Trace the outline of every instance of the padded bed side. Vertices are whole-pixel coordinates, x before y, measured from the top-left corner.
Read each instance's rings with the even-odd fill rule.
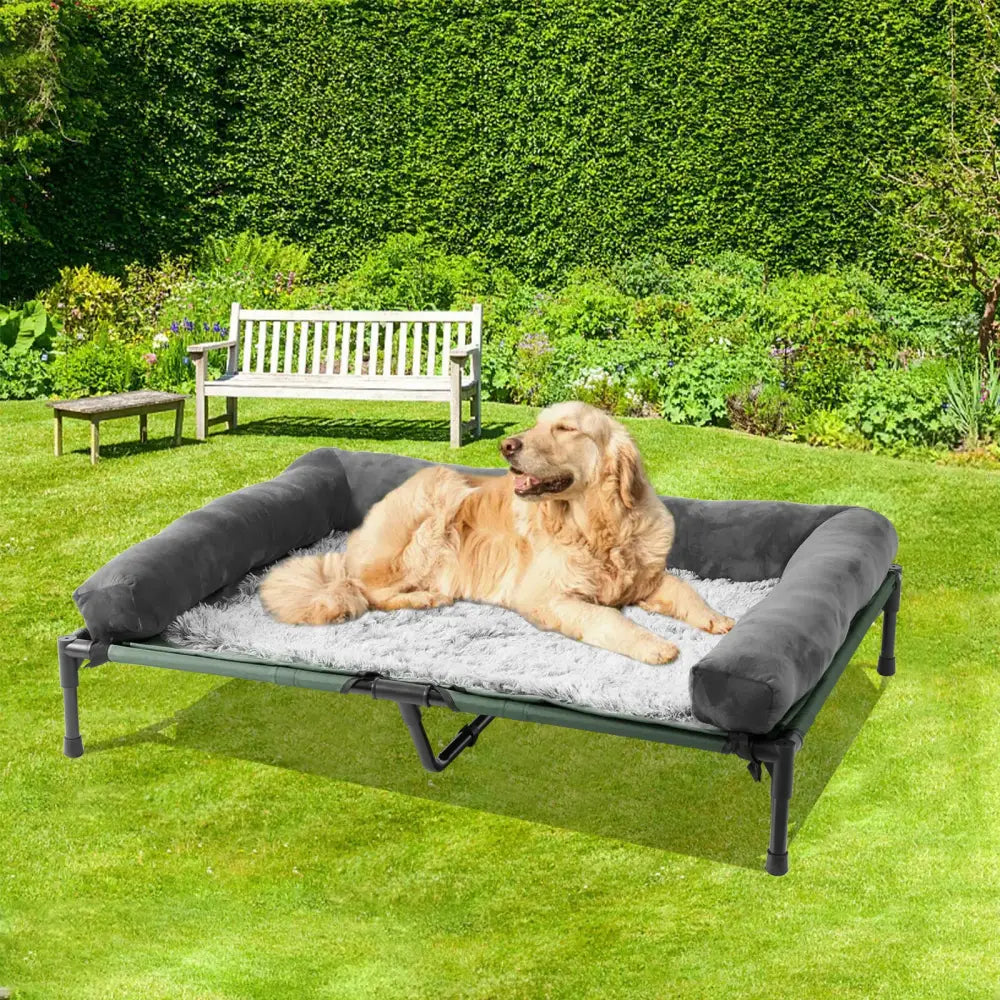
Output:
[[[881,585],[897,552],[897,535],[889,520],[866,508],[847,508],[823,521],[794,551],[771,594],[747,613],[729,635],[691,669],[692,706],[696,718],[725,730],[768,733],[790,708],[816,684],[847,636],[851,621]]]
[[[154,537],[136,544],[107,563],[77,588],[73,596],[93,638],[103,642],[145,638],[158,634],[175,617],[223,587],[233,584],[254,568],[275,561],[293,549],[309,545],[330,532],[347,516],[349,486],[335,449],[321,449],[302,456],[277,477],[224,496],[175,520]]]

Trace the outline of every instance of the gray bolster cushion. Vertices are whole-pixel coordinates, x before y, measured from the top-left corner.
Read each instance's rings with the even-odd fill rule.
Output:
[[[73,596],[92,638],[104,642],[148,638],[161,632],[176,616],[258,567],[275,561],[293,549],[309,545],[347,518],[350,495],[345,472],[334,449],[321,449],[302,456],[277,477],[224,496],[174,521],[154,537],[136,544],[106,564],[78,587]]]
[[[766,733],[816,684],[846,636],[852,619],[875,593],[892,564],[898,542],[892,525],[881,515],[867,509],[759,501],[706,501],[667,497],[663,500],[675,518],[676,536],[667,564],[702,576],[746,580],[780,577],[779,585],[691,670],[693,712],[699,720],[729,731]],[[398,456],[320,448],[299,458],[275,479],[234,492],[178,519],[150,540],[136,544],[96,572],[73,594],[93,638],[106,642],[148,638],[161,632],[177,615],[246,575],[336,530],[354,529],[374,503],[429,462]],[[503,470],[456,467],[462,471],[503,475]]]

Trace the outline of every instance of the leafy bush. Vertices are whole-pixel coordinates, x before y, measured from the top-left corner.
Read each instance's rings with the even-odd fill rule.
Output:
[[[869,447],[869,443],[856,427],[849,422],[842,409],[837,410],[816,410],[806,415],[797,428],[798,437],[812,445],[846,449],[864,450]]]
[[[907,368],[881,368],[860,373],[852,387],[850,397],[842,410],[846,421],[857,428],[867,441],[879,449],[897,450],[901,447],[953,445],[958,437],[956,424],[948,409],[944,362],[927,361]]]
[[[50,369],[47,352],[31,351],[17,352],[0,343],[0,400],[15,400],[43,398],[49,394],[51,387]]]
[[[755,381],[738,388],[727,397],[726,403],[730,426],[757,435],[779,437],[793,430],[803,417],[803,406],[801,400],[774,384]]]
[[[833,273],[795,274],[775,280],[769,287],[767,295],[759,299],[754,323],[760,333],[772,341],[772,355],[777,361],[785,387],[800,397],[808,409],[832,409],[846,400],[851,382],[856,373],[889,356],[892,348],[881,325],[858,290],[852,274]]]
[[[147,267],[135,262],[126,268],[123,298],[123,339],[133,343],[142,342],[158,329],[162,312],[171,295],[188,281],[190,273],[190,263],[187,258],[171,256],[164,254],[156,267]]]
[[[34,300],[26,303],[19,309],[0,306],[0,344],[14,354],[25,354],[31,351],[41,351],[50,349],[57,332],[51,318],[40,301]]]
[[[697,425],[724,424],[728,421],[727,400],[732,386],[750,379],[760,368],[760,359],[746,349],[734,350],[731,344],[717,342],[680,361],[668,363],[660,393],[659,410],[664,418],[676,423]]]
[[[91,340],[55,358],[50,367],[52,390],[58,397],[72,398],[128,391],[142,388],[149,365],[138,348],[113,340],[102,341]]]
[[[621,337],[632,315],[633,301],[602,276],[577,272],[565,287],[543,299],[540,304],[538,322],[541,330],[553,341],[566,337],[607,340]]]
[[[309,255],[308,251],[275,235],[264,235],[251,231],[245,231],[231,237],[209,236],[195,254],[194,263],[196,271],[209,276],[250,277],[272,283],[278,275],[281,281],[304,279],[309,268]]]
[[[345,306],[353,308],[422,309],[447,309],[482,295],[490,290],[490,283],[483,266],[476,258],[446,253],[427,233],[398,233],[387,238],[381,246],[369,253],[358,267],[337,284],[337,294]]]
[[[63,267],[59,273],[59,280],[45,295],[45,308],[61,322],[63,336],[72,342],[91,340],[116,335],[123,315],[123,288],[116,278],[99,273],[87,265],[79,267]]]

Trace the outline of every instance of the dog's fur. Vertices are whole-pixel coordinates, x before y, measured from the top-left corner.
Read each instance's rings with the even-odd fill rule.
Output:
[[[618,609],[629,604],[672,616],[711,633],[728,632],[734,621],[712,610],[689,585],[664,571],[674,535],[674,520],[647,481],[636,446],[623,427],[604,413],[582,403],[562,403],[542,411],[534,428],[504,441],[500,448],[511,465],[511,475],[500,477],[472,476],[437,465],[420,471],[373,506],[361,526],[350,534],[345,553],[296,557],[279,564],[264,578],[259,595],[271,615],[286,623],[325,624],[355,617],[370,609],[426,608],[464,599],[496,604],[518,611],[536,625],[655,665],[675,659],[677,647],[624,617]]]

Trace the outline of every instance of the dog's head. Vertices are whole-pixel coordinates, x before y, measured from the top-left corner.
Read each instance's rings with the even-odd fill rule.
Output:
[[[581,402],[567,402],[550,406],[541,412],[533,428],[505,439],[499,448],[511,467],[514,495],[524,499],[572,499],[594,490],[628,508],[633,507],[642,496],[646,483],[637,449],[624,427],[600,410]]]

